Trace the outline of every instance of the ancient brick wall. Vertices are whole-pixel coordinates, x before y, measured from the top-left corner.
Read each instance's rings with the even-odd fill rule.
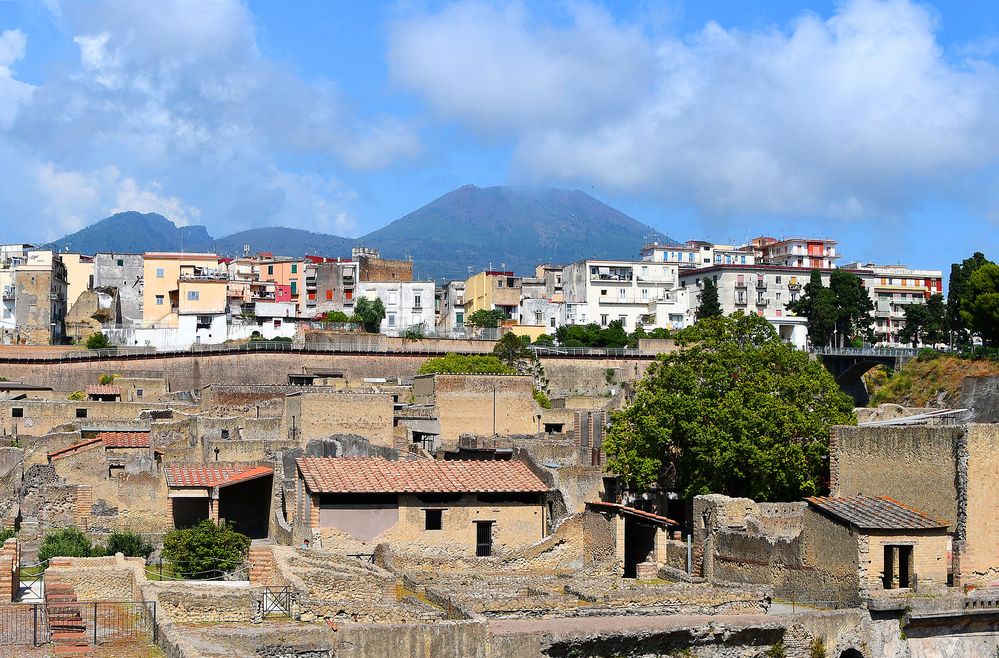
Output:
[[[144,566],[145,560],[141,558],[126,558],[119,555],[114,556],[91,558],[52,558],[46,576],[52,575],[61,581],[72,585],[79,601],[131,601],[139,597],[139,583],[145,580]]]
[[[441,429],[441,439],[446,443],[454,444],[461,434],[470,433],[479,436],[522,434],[533,434],[537,432],[537,421],[535,417],[535,403],[533,399],[533,381],[530,376],[510,375],[434,375],[434,398]]]

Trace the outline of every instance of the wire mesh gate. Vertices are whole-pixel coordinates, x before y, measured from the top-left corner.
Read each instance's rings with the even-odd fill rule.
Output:
[[[82,638],[94,646],[114,643],[144,641],[157,642],[156,602],[128,601],[98,601],[94,602],[72,602],[45,604],[41,603],[0,605],[0,646],[40,646],[50,643],[51,633],[49,613],[77,618],[84,631]]]
[[[265,587],[263,597],[263,617],[276,616],[291,616],[292,588],[287,587]]]

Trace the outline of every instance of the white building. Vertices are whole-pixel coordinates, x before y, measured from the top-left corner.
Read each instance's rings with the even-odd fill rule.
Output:
[[[34,245],[26,244],[10,244],[8,245],[0,245],[0,291],[2,291],[2,309],[0,309],[0,335],[3,343],[8,344],[12,341],[16,324],[15,319],[15,273],[18,266],[27,263],[28,251],[35,249]]]
[[[385,282],[361,281],[357,284],[358,295],[372,299],[382,299],[386,314],[381,324],[381,333],[388,335],[399,335],[408,329],[420,328],[424,331],[432,330],[434,326],[434,283],[430,281],[389,281]]]
[[[932,294],[942,294],[943,272],[939,270],[915,269],[902,265],[881,265],[855,262],[843,265],[844,269],[856,270],[862,278],[875,306],[875,332],[878,342],[884,345],[901,346],[898,334],[905,325],[905,307],[914,304],[923,304]]]
[[[752,246],[756,252],[756,263],[793,268],[820,269],[833,269],[837,267],[836,260],[840,258],[836,248],[837,241],[829,239],[817,238],[794,238],[778,239],[770,237],[762,237],[752,240]]]
[[[593,322],[604,327],[617,320],[621,321],[626,331],[630,332],[640,326],[646,329],[661,328],[679,328],[684,326],[688,308],[687,292],[678,286],[678,265],[640,261],[584,260],[565,266],[562,278],[565,301],[565,324],[585,325]]]
[[[450,332],[462,329],[464,325],[465,315],[465,280],[448,281],[441,289],[438,328],[446,332]]]
[[[662,245],[658,243],[651,243],[644,246],[641,251],[642,261],[676,264],[680,269],[689,269],[707,267],[717,264],[732,264],[751,265],[755,263],[755,251],[750,247],[743,247],[715,244],[705,241],[691,240],[682,245]]]

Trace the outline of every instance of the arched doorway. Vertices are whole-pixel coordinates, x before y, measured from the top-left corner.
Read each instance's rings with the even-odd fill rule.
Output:
[[[840,653],[840,658],[864,658],[863,654],[858,650],[853,648],[849,648]]]

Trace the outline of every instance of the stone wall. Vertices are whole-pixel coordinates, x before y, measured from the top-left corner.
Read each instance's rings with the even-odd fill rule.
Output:
[[[355,434],[365,437],[375,445],[393,446],[393,402],[391,394],[380,393],[317,392],[299,389],[301,393],[286,397],[285,411],[279,432],[281,436],[294,437],[299,445],[304,445],[311,441],[327,437],[334,433]]]
[[[996,503],[999,492],[999,424],[971,424],[966,427],[967,457],[958,461],[958,473],[966,470],[965,515],[963,533],[957,532],[957,539],[961,540],[959,562],[960,582],[986,585],[999,580],[999,509]]]
[[[92,425],[99,424],[103,421],[137,421],[144,410],[155,409],[169,409],[167,405],[152,403],[102,402],[83,400],[78,401],[66,400],[0,400],[0,431],[6,434],[38,436],[45,434],[60,426],[77,428],[82,425]],[[21,417],[14,416],[13,409],[20,409]],[[81,389],[84,382],[77,380],[76,385]]]
[[[73,586],[79,601],[131,601],[140,598],[139,584],[145,581],[144,558],[126,558],[120,553],[114,556],[91,558],[74,558],[60,557],[51,559],[46,574],[46,579],[50,576]]]
[[[533,399],[533,381],[531,376],[509,375],[430,375],[433,381],[433,400],[437,410],[441,431],[440,437],[444,443],[453,445],[461,434],[474,434],[480,436],[523,434],[532,434],[537,431],[536,404]]]
[[[186,581],[181,583],[148,582],[142,586],[143,598],[157,602],[157,615],[162,615],[163,622],[178,625],[189,625],[223,623],[239,623],[248,624],[259,621],[262,613],[262,589],[250,587],[246,582],[200,582]]]

